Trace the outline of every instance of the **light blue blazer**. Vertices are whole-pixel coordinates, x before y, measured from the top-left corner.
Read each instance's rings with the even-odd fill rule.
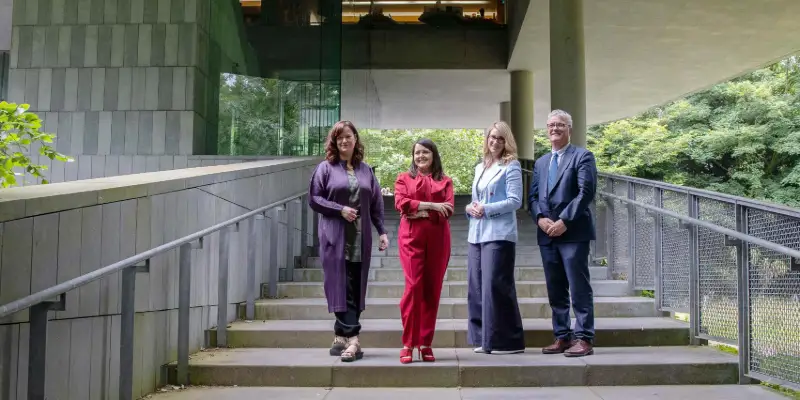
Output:
[[[486,171],[493,174],[486,188],[479,197],[477,187],[478,181],[484,169],[483,162],[479,163],[475,168],[475,173],[472,186],[472,201],[482,202],[484,209],[484,216],[479,219],[473,218],[467,214],[469,222],[468,242],[474,244],[495,241],[508,241],[516,243],[518,238],[518,232],[516,212],[522,205],[522,179],[520,162],[514,160],[495,171]]]

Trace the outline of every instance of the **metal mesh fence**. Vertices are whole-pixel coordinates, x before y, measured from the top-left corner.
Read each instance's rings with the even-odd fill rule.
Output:
[[[737,274],[736,249],[732,246],[726,246],[724,235],[702,228],[698,228],[698,264],[700,303],[699,308],[700,334],[708,338],[730,344],[736,344],[738,335],[737,292],[738,281]],[[698,218],[729,229],[736,229],[735,204],[707,198],[700,198],[698,206]]]
[[[612,274],[615,279],[627,279],[630,258],[629,251],[629,238],[628,209],[625,204],[617,203],[613,206],[612,249]],[[626,182],[622,181],[613,181],[611,189],[615,195],[627,198],[628,194],[628,186]]]
[[[689,312],[690,290],[690,239],[688,230],[681,227],[679,221],[673,218],[662,217],[661,227],[662,245],[660,291],[661,309],[670,311],[683,312]],[[683,193],[664,190],[662,194],[662,208],[685,215],[688,209],[688,196]]]
[[[748,245],[748,256],[750,347],[749,369],[753,372],[800,384],[800,329],[800,267],[787,256],[755,245]],[[755,209],[747,209],[747,234],[800,251],[800,219]]]
[[[633,239],[635,261],[633,266],[634,276],[634,288],[638,290],[650,290],[654,289],[655,283],[655,257],[654,234],[655,224],[653,218],[649,215],[646,209],[636,208],[635,212],[634,229],[635,234]],[[650,205],[655,205],[654,188],[650,186],[637,183],[633,185],[635,200]]]

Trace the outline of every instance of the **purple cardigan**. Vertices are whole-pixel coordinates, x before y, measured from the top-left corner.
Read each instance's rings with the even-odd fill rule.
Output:
[[[339,312],[346,311],[346,281],[344,252],[345,244],[345,220],[340,213],[344,206],[348,204],[349,193],[346,162],[331,163],[323,160],[316,168],[311,178],[309,193],[309,206],[319,214],[319,227],[318,231],[320,251],[324,274],[324,286],[329,312]],[[367,284],[371,258],[372,238],[370,223],[374,226],[380,235],[385,234],[384,223],[384,204],[379,184],[370,167],[363,161],[353,167],[360,186],[360,208],[358,213],[361,218],[362,243],[361,294],[360,300],[361,310],[364,311]]]

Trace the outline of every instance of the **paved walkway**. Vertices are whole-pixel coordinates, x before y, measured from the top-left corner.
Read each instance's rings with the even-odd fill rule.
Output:
[[[445,389],[427,388],[398,389],[390,388],[335,388],[331,389],[319,388],[277,388],[269,387],[247,388],[193,388],[148,396],[147,398],[155,400],[210,400],[225,399],[248,400],[376,400],[521,400],[536,399],[559,400],[681,400],[692,399],[715,400],[787,400],[784,396],[757,385],[747,386],[705,386],[644,386],[622,387],[573,387],[551,388],[492,388],[464,389],[450,388]]]

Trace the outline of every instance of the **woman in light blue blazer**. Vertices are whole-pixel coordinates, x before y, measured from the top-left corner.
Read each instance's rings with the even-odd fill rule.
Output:
[[[469,220],[468,283],[468,338],[476,353],[505,354],[521,353],[525,350],[524,333],[516,293],[514,272],[515,260],[515,247],[518,236],[516,212],[522,204],[522,186],[521,167],[517,157],[517,147],[510,128],[507,123],[500,121],[486,129],[483,147],[483,159],[475,168],[475,175],[472,186],[472,201],[465,209]]]

